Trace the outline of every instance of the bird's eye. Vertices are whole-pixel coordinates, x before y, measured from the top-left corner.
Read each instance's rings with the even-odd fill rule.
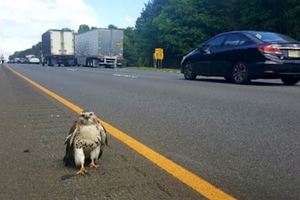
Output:
[[[82,114],[79,116],[83,117],[86,115]]]
[[[92,116],[94,114],[90,113],[89,116]]]

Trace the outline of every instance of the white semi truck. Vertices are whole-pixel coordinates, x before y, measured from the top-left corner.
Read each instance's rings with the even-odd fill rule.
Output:
[[[73,31],[68,29],[64,29],[60,30],[50,29],[42,35],[42,64],[45,65],[52,66],[59,65],[57,66],[63,65],[65,66],[76,65],[75,52],[75,43],[74,33]]]
[[[123,56],[123,29],[116,29],[98,28],[100,29],[95,29],[84,33],[75,35],[75,53],[78,65],[85,66],[96,67],[100,66],[111,67],[116,67],[119,63]]]

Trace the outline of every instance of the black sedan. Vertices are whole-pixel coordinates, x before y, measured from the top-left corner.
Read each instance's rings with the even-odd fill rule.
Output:
[[[300,42],[281,34],[269,32],[245,31],[234,31],[217,35],[201,45],[201,46],[183,57],[181,64],[181,71],[184,75],[185,79],[190,80],[195,80],[197,75],[208,76],[222,76],[228,81],[240,84],[245,84],[250,83],[251,79],[268,78],[274,79],[279,78],[287,85],[293,85],[299,82],[300,78]]]

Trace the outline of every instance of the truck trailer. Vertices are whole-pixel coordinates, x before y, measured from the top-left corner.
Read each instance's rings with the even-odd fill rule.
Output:
[[[123,29],[116,29],[98,28],[100,29],[95,29],[84,33],[75,35],[75,52],[78,65],[84,66],[95,67],[101,66],[108,67],[116,67],[119,63],[123,56]]]
[[[57,65],[59,66],[63,64],[65,66],[76,65],[75,52],[75,36],[73,31],[68,29],[64,29],[60,30],[50,29],[42,35],[42,64],[44,65],[53,66]]]

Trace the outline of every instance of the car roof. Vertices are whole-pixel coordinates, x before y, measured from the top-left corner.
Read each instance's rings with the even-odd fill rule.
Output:
[[[252,34],[256,33],[254,34],[261,33],[270,33],[279,34],[275,32],[262,31],[248,30],[235,30],[237,31],[232,31],[226,32],[216,35],[217,36],[225,35],[230,34],[237,33],[248,34],[246,33],[250,34]]]

